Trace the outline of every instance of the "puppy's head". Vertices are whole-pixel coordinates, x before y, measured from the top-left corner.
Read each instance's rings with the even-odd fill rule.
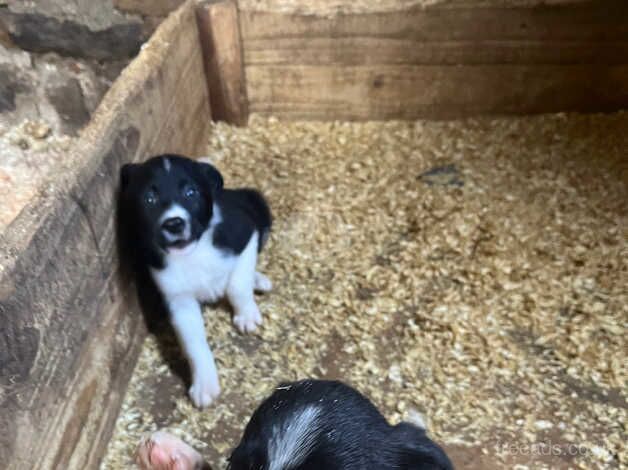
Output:
[[[120,183],[122,208],[126,213],[126,223],[131,225],[133,235],[146,249],[160,254],[181,252],[196,242],[208,226],[212,215],[213,202],[222,188],[223,180],[219,172],[210,164],[199,162],[176,155],[166,154],[151,158],[142,164],[127,164],[122,167],[120,173]]]

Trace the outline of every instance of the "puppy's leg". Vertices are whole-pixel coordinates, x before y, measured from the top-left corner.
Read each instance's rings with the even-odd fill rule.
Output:
[[[189,390],[189,396],[193,403],[200,408],[208,406],[220,393],[219,380],[213,356],[206,339],[204,325],[200,305],[196,299],[189,297],[179,297],[168,301],[171,314],[171,322],[176,333],[180,344],[188,360],[192,374],[192,384]]]
[[[262,293],[266,293],[272,290],[272,283],[268,277],[261,273],[256,271],[254,279],[254,291]]]
[[[210,468],[201,455],[193,448],[178,438],[170,434],[163,431],[158,431],[142,439],[136,451],[136,462],[141,470],[197,470]]]
[[[255,269],[257,258],[257,246],[258,238],[256,233],[254,233],[239,258],[230,277],[227,287],[227,296],[234,310],[233,322],[241,333],[248,333],[254,331],[262,322],[261,314],[254,300],[255,275],[256,273]]]

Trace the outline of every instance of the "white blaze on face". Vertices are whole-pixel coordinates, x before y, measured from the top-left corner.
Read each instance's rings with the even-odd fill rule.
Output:
[[[161,216],[159,219],[159,225],[161,226],[165,220],[172,218],[178,217],[184,220],[185,224],[185,229],[181,235],[174,235],[164,231],[164,235],[169,242],[173,242],[181,239],[185,240],[189,239],[191,235],[190,216],[187,210],[178,204],[172,204]]]
[[[171,168],[171,163],[169,159],[168,158],[164,158],[163,160],[164,164],[164,168],[167,173],[170,172]]]
[[[314,449],[319,434],[319,428],[317,420],[320,410],[314,406],[307,406],[294,414],[288,421],[281,423],[273,428],[272,435],[273,436],[269,443],[268,452],[269,470],[280,470],[293,468],[301,464],[311,453]]]

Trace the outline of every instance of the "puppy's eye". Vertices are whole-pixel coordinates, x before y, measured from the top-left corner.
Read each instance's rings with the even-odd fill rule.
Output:
[[[145,198],[145,202],[149,205],[154,205],[158,202],[158,197],[155,191],[151,190],[149,190],[145,195],[144,200]]]
[[[189,186],[185,188],[184,189],[184,195],[185,197],[190,199],[194,198],[198,196],[198,191],[196,188]]]

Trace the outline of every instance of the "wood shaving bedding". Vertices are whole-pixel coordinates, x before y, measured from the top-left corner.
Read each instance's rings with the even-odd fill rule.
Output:
[[[265,321],[258,333],[244,338],[232,327],[227,307],[206,307],[207,334],[218,364],[223,394],[215,405],[204,411],[193,409],[179,374],[184,361],[172,337],[148,337],[134,374],[102,469],[130,468],[134,449],[143,433],[165,427],[198,448],[216,468],[222,468],[253,410],[279,381],[311,377],[344,379],[369,396],[393,423],[420,412],[434,437],[444,445],[459,468],[625,468],[628,464],[626,443],[628,367],[626,359],[628,310],[628,112],[606,115],[559,115],[438,122],[323,123],[286,122],[254,116],[246,129],[217,124],[209,137],[208,154],[224,175],[227,186],[256,186],[268,196],[275,215],[274,231],[258,265],[274,282],[274,291],[257,299]]]

